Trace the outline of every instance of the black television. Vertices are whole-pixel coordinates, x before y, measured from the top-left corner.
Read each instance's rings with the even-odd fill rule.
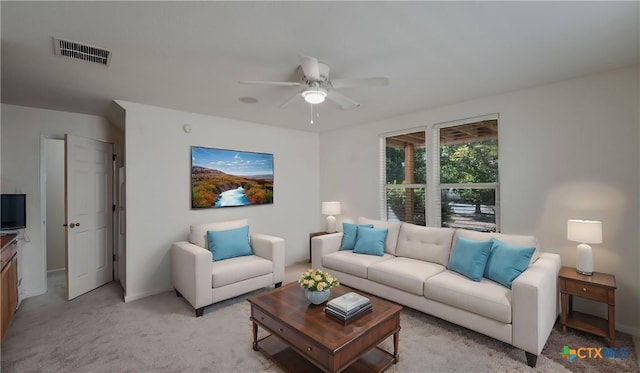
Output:
[[[10,230],[26,228],[26,194],[2,194],[0,203],[1,215],[1,224],[0,229],[5,230]]]

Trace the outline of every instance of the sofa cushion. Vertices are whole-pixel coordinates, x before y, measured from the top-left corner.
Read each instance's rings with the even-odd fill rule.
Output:
[[[359,226],[357,229],[357,234],[355,246],[353,252],[357,254],[363,254],[380,256],[384,256],[384,250],[385,240],[388,232],[388,228],[370,228]]]
[[[380,256],[356,254],[349,250],[344,250],[325,255],[322,258],[322,266],[328,270],[331,269],[349,274],[366,279],[368,275],[368,268],[370,265],[394,258],[394,256],[387,254]]]
[[[368,279],[375,282],[418,295],[423,295],[424,289],[424,281],[429,278],[447,269],[439,264],[408,258],[399,257],[371,265],[368,269]]]
[[[396,251],[396,256],[416,259],[436,263],[447,266],[451,249],[452,238],[455,230],[448,228],[443,228],[425,227],[407,223],[403,223],[400,229]]]
[[[519,276],[528,266],[531,257],[536,248],[532,247],[522,247],[509,245],[494,238],[492,241],[492,246],[490,254],[485,267],[484,276],[485,277],[501,284],[511,289],[513,280]]]
[[[346,222],[342,222],[343,231],[343,235],[341,243],[340,250],[353,250],[355,246],[357,237],[357,228],[362,227],[373,228],[373,224],[368,224],[358,225]]]
[[[504,323],[511,323],[511,290],[488,279],[482,278],[480,282],[474,282],[463,276],[454,272],[446,270],[426,280],[424,286],[424,297],[486,317]]]
[[[216,288],[268,274],[273,272],[273,266],[271,261],[254,255],[232,258],[222,261],[213,261],[211,265],[212,275],[212,287]]]
[[[218,231],[207,231],[207,234],[209,249],[212,253],[212,257],[214,261],[223,260],[230,258],[254,254],[249,243],[249,226],[245,226],[243,227]]]
[[[453,243],[455,246],[455,241],[457,237],[463,237],[474,240],[483,241],[490,240],[491,238],[495,238],[507,244],[517,246],[533,247],[536,248],[529,263],[530,264],[536,261],[539,255],[538,242],[534,236],[522,235],[507,234],[492,232],[481,232],[462,229],[456,229],[454,236]]]
[[[374,220],[362,217],[357,217],[357,224],[372,224],[376,228],[388,228],[388,233],[385,242],[385,252],[392,255],[396,255],[396,248],[400,229],[402,222],[391,222],[379,220]]]
[[[248,219],[239,219],[237,220],[227,221],[207,223],[191,224],[190,231],[189,242],[196,245],[208,250],[207,231],[217,231],[243,227],[249,225]]]
[[[448,265],[448,269],[454,271],[463,275],[474,281],[479,282],[483,276],[484,271],[488,257],[490,253],[492,245],[492,241],[480,241],[470,240],[459,236],[451,253],[451,258]]]

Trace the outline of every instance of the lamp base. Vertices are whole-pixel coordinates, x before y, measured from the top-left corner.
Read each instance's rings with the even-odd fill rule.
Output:
[[[583,275],[589,276],[593,275],[593,258],[592,249],[589,245],[582,243],[577,246],[576,251],[576,257],[577,261],[576,266],[576,272]]]
[[[576,269],[576,272],[579,274],[587,276],[592,276],[593,274],[593,272],[587,272]]]
[[[334,216],[330,215],[326,217],[326,232],[329,233],[334,233],[337,231],[336,228],[336,219]]]

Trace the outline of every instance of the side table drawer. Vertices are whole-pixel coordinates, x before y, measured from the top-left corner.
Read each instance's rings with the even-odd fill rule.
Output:
[[[253,307],[252,312],[253,317],[256,321],[275,335],[283,340],[290,346],[297,349],[302,353],[310,358],[327,367],[330,361],[327,351],[322,348],[311,341],[304,339],[289,327],[276,320],[259,310]]]
[[[599,286],[581,283],[570,281],[566,281],[566,289],[567,293],[585,298],[607,302],[607,296],[608,290],[605,288]]]

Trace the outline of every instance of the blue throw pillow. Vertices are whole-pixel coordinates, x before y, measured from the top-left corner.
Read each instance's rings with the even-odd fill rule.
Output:
[[[448,269],[454,271],[463,275],[474,281],[479,282],[483,276],[485,266],[491,250],[492,241],[479,241],[471,240],[461,237],[457,237],[455,245],[449,262]]]
[[[235,257],[252,255],[253,253],[249,243],[249,226],[244,226],[244,227],[226,230],[216,231],[207,231],[207,234],[209,249],[212,253],[214,261],[222,260]]]
[[[532,255],[535,250],[535,247],[523,247],[511,246],[492,237],[492,248],[484,272],[484,277],[499,283],[511,289],[512,283],[528,266]]]
[[[357,225],[355,224],[343,222],[343,235],[340,250],[353,250],[355,246],[357,235],[357,227],[369,228],[373,228],[372,224]]]
[[[355,253],[382,256],[384,255],[385,240],[388,232],[388,228],[375,228],[357,227],[357,234],[356,241],[353,252]]]

